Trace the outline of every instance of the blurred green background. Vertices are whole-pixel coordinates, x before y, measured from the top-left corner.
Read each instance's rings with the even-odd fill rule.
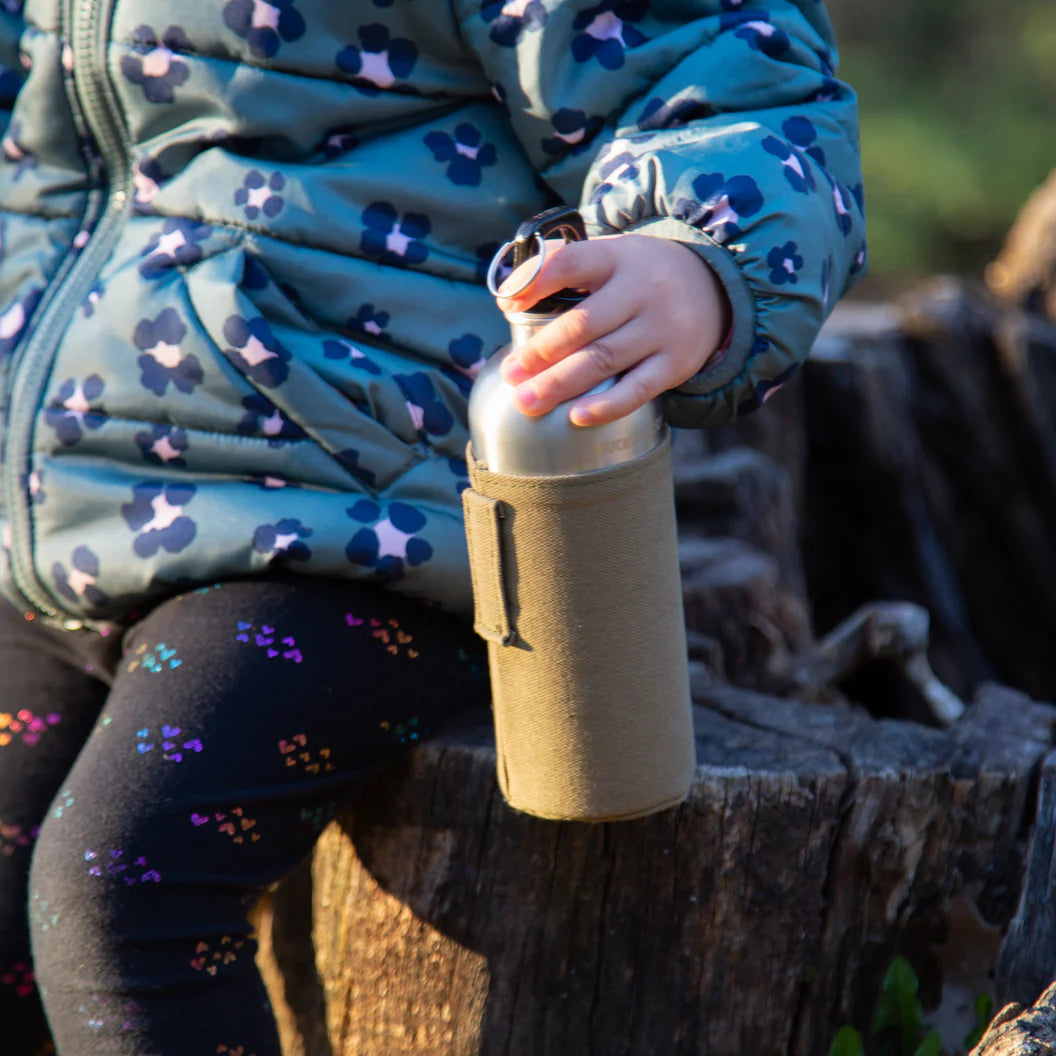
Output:
[[[827,0],[840,47],[839,76],[853,85],[859,94],[865,192],[871,262],[869,273],[855,295],[870,298],[893,296],[926,275],[941,272],[980,277],[1026,197],[1056,166],[1056,1],[1045,0]]]

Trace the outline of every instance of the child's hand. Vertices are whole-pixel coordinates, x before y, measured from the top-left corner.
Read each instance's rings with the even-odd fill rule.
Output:
[[[580,396],[608,377],[624,372],[624,376],[606,392],[575,402],[569,416],[575,425],[597,425],[618,419],[696,374],[713,354],[729,329],[729,306],[724,290],[711,269],[691,250],[675,242],[650,236],[623,234],[570,243],[548,243],[546,259],[537,278],[518,297],[497,299],[500,309],[508,313],[524,311],[549,294],[567,287],[591,290],[590,296],[550,323],[502,363],[503,380],[517,386],[515,403],[526,414],[541,415],[563,402]],[[507,279],[503,286],[515,290],[537,264],[527,261]]]

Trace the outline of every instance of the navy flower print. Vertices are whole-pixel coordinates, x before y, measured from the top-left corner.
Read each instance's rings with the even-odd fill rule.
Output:
[[[368,488],[373,489],[376,483],[376,478],[374,473],[358,464],[363,453],[355,449],[350,448],[336,453],[336,458],[340,461],[344,468],[348,470],[358,482]]]
[[[633,180],[638,177],[637,156],[629,151],[621,148],[629,143],[625,140],[615,140],[599,153],[597,171],[601,181],[589,197],[590,204],[597,204],[620,180]]]
[[[107,595],[95,585],[100,571],[98,556],[87,546],[78,546],[71,555],[71,568],[69,572],[59,561],[53,564],[52,575],[59,593],[70,601],[77,603],[84,601],[93,606],[104,605],[108,600]]]
[[[440,400],[429,376],[423,372],[416,372],[409,375],[395,375],[395,379],[404,395],[408,411],[415,429],[421,433],[437,436],[447,435],[454,424],[454,418],[447,406]]]
[[[279,475],[257,474],[252,474],[247,478],[252,481],[263,491],[276,490],[288,487],[295,487],[299,486]]]
[[[56,399],[45,409],[45,421],[56,433],[63,445],[72,446],[82,438],[83,430],[97,430],[106,422],[106,415],[102,408],[92,408],[92,402],[98,400],[104,390],[104,382],[98,375],[92,374],[80,382],[72,378],[64,381],[60,388]]]
[[[355,147],[360,141],[360,137],[355,132],[348,130],[337,130],[328,134],[322,148],[324,155],[327,159],[333,159],[345,153]]]
[[[135,160],[132,173],[134,190],[133,205],[138,214],[148,214],[153,212],[152,203],[159,193],[161,185],[167,177],[157,160],[149,155],[142,155]]]
[[[582,63],[596,57],[602,67],[612,70],[623,67],[626,50],[639,46],[647,40],[644,34],[627,23],[642,21],[649,9],[648,0],[601,0],[603,1],[579,13],[573,23],[573,28],[579,32],[572,40],[572,53],[575,60]]]
[[[248,42],[252,54],[258,58],[271,58],[278,52],[282,42],[290,42],[298,39],[304,34],[306,27],[304,17],[294,8],[294,0],[229,0],[223,10],[224,22],[232,31]]]
[[[407,212],[399,223],[397,209],[388,202],[374,202],[363,211],[362,220],[366,228],[362,236],[361,245],[363,253],[367,256],[376,258],[382,264],[407,265],[421,264],[428,257],[428,250],[422,240],[431,232],[430,220],[423,214]]]
[[[70,601],[77,603],[84,601],[93,606],[105,604],[108,600],[107,595],[95,585],[99,574],[99,561],[97,555],[87,546],[78,546],[71,555],[71,568],[69,572],[60,562],[53,563],[52,575],[59,593]]]
[[[349,329],[355,332],[369,335],[379,341],[388,343],[391,339],[391,335],[386,330],[390,320],[390,312],[377,309],[373,303],[367,302],[360,306],[355,316],[348,319],[346,324]]]
[[[771,24],[766,10],[741,10],[722,14],[720,25],[723,31],[733,30],[736,37],[744,39],[753,50],[757,50],[772,58],[779,57],[790,48],[791,42],[786,32]]]
[[[291,440],[303,439],[306,435],[302,428],[284,416],[272,402],[262,395],[258,393],[243,398],[241,402],[245,412],[238,426],[238,431],[244,435],[264,436],[268,438],[269,446],[278,447]]]
[[[0,357],[9,354],[16,346],[25,328],[27,322],[41,296],[41,290],[33,288],[24,299],[15,300],[0,316]]]
[[[449,458],[447,461],[448,467],[455,478],[455,493],[461,495],[462,491],[469,487],[470,483],[468,479],[468,469],[466,461],[460,458]]]
[[[175,100],[174,88],[186,83],[190,72],[186,63],[174,52],[191,50],[190,42],[181,28],[176,26],[167,27],[159,43],[151,26],[142,25],[133,32],[134,54],[122,56],[121,73],[131,82],[141,87],[147,100],[152,103],[171,103]]]
[[[170,383],[178,390],[189,394],[204,380],[204,372],[198,359],[192,354],[183,357],[179,345],[188,330],[174,308],[166,308],[154,320],[146,319],[139,320],[133,335],[134,344],[145,354],[136,359],[141,371],[141,385],[162,397]]]
[[[326,358],[334,360],[348,360],[350,364],[371,374],[378,375],[382,373],[381,368],[361,350],[350,342],[340,339],[325,339],[323,343],[323,351]]]
[[[738,406],[737,414],[742,417],[757,410],[789,380],[793,377],[799,368],[800,363],[794,363],[775,378],[757,382],[751,395]],[[767,344],[764,340],[756,343],[762,346],[761,351],[765,351]]]
[[[258,316],[251,319],[238,315],[231,315],[224,323],[224,337],[232,347],[225,348],[224,353],[239,370],[258,384],[271,388],[280,385],[288,378],[291,355],[272,334],[264,319]]]
[[[156,279],[165,274],[168,269],[178,266],[190,266],[201,260],[203,255],[202,244],[212,232],[212,228],[206,224],[183,218],[168,218],[164,222],[159,233],[154,235],[143,250],[144,258],[139,266],[140,275],[148,279]]]
[[[704,100],[689,96],[666,101],[661,98],[652,98],[639,116],[637,124],[644,131],[653,131],[681,127],[690,122],[712,116],[715,110]]]
[[[508,92],[504,84],[497,80],[491,82],[490,89],[493,97],[507,115],[510,115],[510,110],[508,96]]]
[[[853,276],[864,270],[868,257],[867,243],[863,240],[853,260],[849,275]]]
[[[481,7],[481,17],[485,23],[490,23],[489,36],[492,41],[504,47],[515,47],[525,32],[542,28],[546,23],[548,15],[542,0],[483,0]]]
[[[853,223],[850,211],[851,206],[850,193],[833,180],[832,185],[832,192],[834,208],[838,226],[845,237],[850,233]]]
[[[447,176],[454,184],[464,186],[478,186],[482,180],[482,168],[496,164],[497,154],[494,144],[484,142],[481,132],[469,122],[462,122],[455,128],[454,139],[446,132],[435,130],[428,133],[423,139],[438,162],[448,163]]]
[[[815,180],[809,163],[800,151],[774,136],[766,136],[761,145],[766,152],[776,157],[781,161],[786,179],[792,188],[799,193],[807,194],[815,190]]]
[[[771,282],[776,285],[793,284],[798,282],[797,274],[804,264],[804,259],[798,252],[798,247],[795,241],[789,241],[782,246],[772,248],[767,255],[767,263],[771,269],[769,277]]]
[[[243,271],[240,285],[243,289],[257,291],[266,289],[270,281],[270,277],[267,271],[255,256],[248,254],[243,259]]]
[[[253,538],[253,549],[259,553],[272,555],[273,560],[287,560],[308,561],[311,556],[311,550],[303,540],[312,536],[313,531],[294,518],[284,518],[273,524],[262,525],[256,528]]]
[[[351,563],[374,569],[382,579],[393,581],[403,578],[406,564],[414,568],[429,560],[433,555],[432,546],[417,534],[424,528],[427,522],[426,516],[416,508],[398,501],[389,504],[387,515],[378,503],[363,498],[347,510],[348,516],[366,525],[357,531],[346,547],[346,556]]]
[[[755,180],[748,175],[737,175],[726,180],[721,173],[703,173],[695,178],[692,185],[697,200],[679,199],[674,210],[674,215],[692,225],[701,227],[718,242],[724,242],[741,233],[741,220],[757,213],[763,205],[763,196]]]
[[[820,146],[814,145],[817,138],[817,132],[810,120],[802,116],[794,116],[783,122],[782,129],[789,142],[812,158],[823,167],[827,164],[824,152]]]
[[[34,470],[23,476],[24,486],[29,495],[31,502],[36,505],[43,504],[47,498],[44,486],[44,474],[38,470]]]
[[[349,44],[336,56],[336,63],[339,69],[353,77],[352,83],[367,94],[375,94],[382,89],[388,89],[398,81],[406,80],[417,62],[418,50],[414,42],[404,38],[390,38],[389,28],[382,24],[378,23],[362,27],[358,31],[360,46]]]
[[[279,192],[285,187],[286,179],[280,172],[273,172],[269,178],[254,168],[246,176],[241,187],[237,189],[234,195],[235,204],[241,206],[248,220],[256,220],[262,213],[269,218],[274,218],[284,206],[284,200]]]
[[[828,102],[840,98],[841,94],[841,86],[840,82],[830,77],[826,77],[821,86],[807,97],[807,101],[812,101]]]
[[[15,165],[14,181],[19,180],[27,170],[35,168],[37,164],[37,158],[20,140],[22,130],[20,121],[12,119],[0,144],[2,148],[5,160]]]
[[[132,486],[133,500],[121,506],[121,513],[130,530],[137,533],[133,543],[133,551],[141,558],[153,557],[160,548],[174,554],[184,550],[193,540],[196,534],[196,523],[183,512],[183,508],[192,501],[197,489],[191,484],[166,484],[156,481],[149,481]]]
[[[473,379],[483,366],[485,361],[482,338],[472,333],[466,333],[448,343],[448,351],[456,369],[464,375]]]
[[[543,139],[541,144],[544,151],[549,155],[579,154],[591,147],[594,138],[604,126],[604,118],[598,115],[588,116],[582,111],[563,107],[554,113],[551,120],[554,127],[554,134]]]
[[[189,441],[185,430],[175,426],[163,424],[155,424],[150,429],[138,432],[135,436],[135,441],[145,461],[158,465],[186,466],[186,460],[183,456],[189,448]]]
[[[81,309],[83,314],[86,318],[90,318],[94,313],[96,305],[98,304],[105,292],[105,284],[97,280],[91,287],[81,304]]]

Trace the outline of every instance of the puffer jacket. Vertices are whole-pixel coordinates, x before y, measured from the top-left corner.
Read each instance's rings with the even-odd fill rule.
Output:
[[[631,231],[679,240],[695,248],[724,282],[736,320],[727,349],[699,375],[665,398],[674,425],[712,425],[758,405],[804,358],[827,311],[865,262],[854,93],[835,79],[832,31],[821,0],[179,0],[0,0],[0,408],[3,414],[3,591],[20,604],[76,627],[121,624],[174,591],[275,566],[321,575],[372,579],[459,613],[471,608],[461,511],[466,397],[476,367],[508,338],[508,328],[481,284],[490,255],[524,218],[558,202],[580,203],[591,234]]]

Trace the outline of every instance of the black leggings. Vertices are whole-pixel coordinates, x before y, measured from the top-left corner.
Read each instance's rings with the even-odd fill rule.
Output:
[[[376,589],[304,579],[235,581],[195,591],[161,604],[117,642],[92,634],[55,631],[0,602],[0,1025],[6,1054],[26,1056],[42,1051],[48,1039],[39,994],[60,1056],[206,1056],[233,1050],[256,1056],[281,1056],[275,1026],[257,969],[246,915],[265,886],[285,875],[309,852],[318,834],[363,779],[462,710],[487,706],[487,679],[484,652],[466,624]]]

